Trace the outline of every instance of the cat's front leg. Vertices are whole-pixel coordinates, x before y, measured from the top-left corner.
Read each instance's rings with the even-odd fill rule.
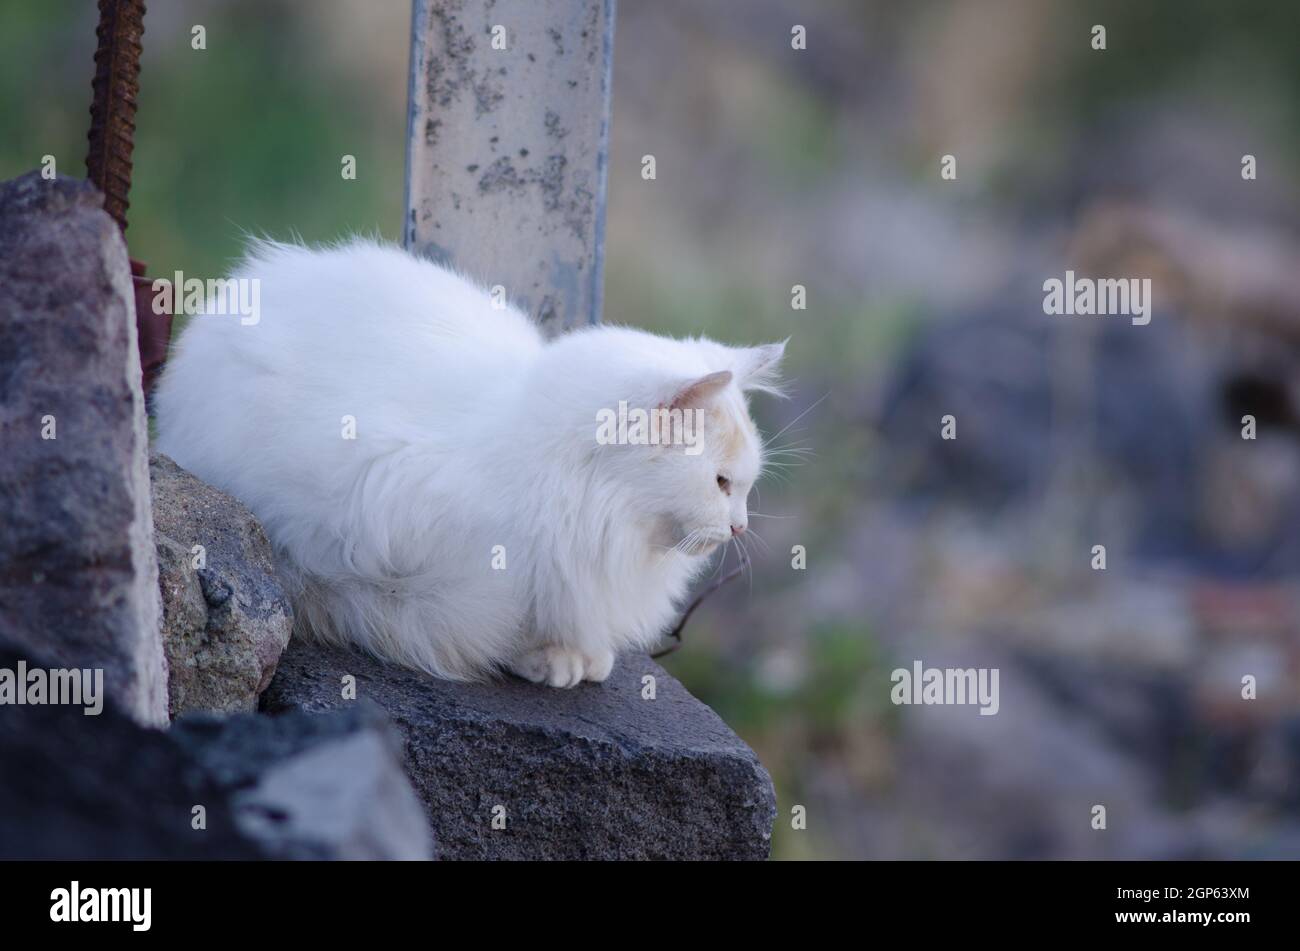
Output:
[[[570,646],[551,644],[531,647],[516,657],[510,665],[512,671],[523,678],[536,683],[544,683],[557,688],[571,688],[583,681],[602,682],[610,675],[614,661],[614,653],[606,648],[593,652],[586,652]]]

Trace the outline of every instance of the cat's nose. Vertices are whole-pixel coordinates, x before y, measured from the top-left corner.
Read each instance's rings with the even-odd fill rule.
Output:
[[[746,525],[742,524],[731,524],[731,531],[733,536],[743,535],[746,530]]]

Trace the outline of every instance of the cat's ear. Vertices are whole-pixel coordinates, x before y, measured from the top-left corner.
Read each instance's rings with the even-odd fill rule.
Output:
[[[733,381],[733,372],[726,370],[711,373],[690,381],[679,387],[668,404],[670,409],[701,408],[708,404]]]
[[[759,390],[782,396],[779,386],[779,368],[789,337],[785,341],[738,350],[735,370],[737,379],[742,390]]]

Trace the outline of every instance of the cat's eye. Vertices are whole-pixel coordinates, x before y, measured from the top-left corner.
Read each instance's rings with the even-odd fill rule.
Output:
[[[720,489],[725,493],[730,494],[731,481],[723,475],[719,474],[717,477],[717,483]]]

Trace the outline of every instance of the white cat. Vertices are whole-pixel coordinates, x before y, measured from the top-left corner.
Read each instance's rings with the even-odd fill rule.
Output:
[[[582,329],[547,342],[521,311],[501,306],[463,277],[395,248],[360,240],[321,250],[258,241],[232,277],[261,281],[257,323],[230,316],[196,316],[175,346],[156,394],[158,447],[183,467],[244,501],[261,521],[275,546],[297,610],[296,633],[337,644],[354,643],[381,657],[452,679],[476,679],[503,667],[559,688],[607,678],[619,649],[653,645],[675,618],[676,605],[711,551],[747,528],[746,497],[761,468],[761,445],[743,391],[773,388],[784,343],[739,350],[704,339],[679,341],[613,325]],[[613,444],[597,438],[600,414],[617,411],[621,400],[629,407],[695,409],[702,415],[702,446]]]

